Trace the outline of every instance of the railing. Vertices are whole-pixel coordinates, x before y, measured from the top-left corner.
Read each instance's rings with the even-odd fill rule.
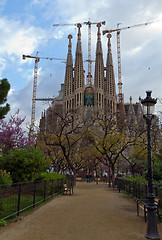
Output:
[[[148,188],[147,184],[144,184],[131,181],[119,178],[117,178],[115,183],[117,187],[119,190],[123,190],[127,192],[128,194],[137,199],[145,199],[147,198]],[[160,187],[154,186],[154,192],[155,196],[159,198],[160,200],[160,206],[162,209],[162,187]]]
[[[56,195],[63,193],[64,189],[64,184],[66,183],[67,185],[72,187],[72,194],[73,192],[73,182],[69,179],[56,179],[58,180],[43,181],[37,182],[23,183],[13,184],[9,186],[9,185],[0,186],[0,219],[6,219],[12,216],[17,216],[23,211],[29,208],[33,207],[33,208],[38,204]]]

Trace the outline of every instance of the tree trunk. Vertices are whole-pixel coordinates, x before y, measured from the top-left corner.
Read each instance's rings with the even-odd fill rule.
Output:
[[[114,173],[115,173],[114,165],[112,165],[112,185],[114,190],[115,186],[115,177]]]

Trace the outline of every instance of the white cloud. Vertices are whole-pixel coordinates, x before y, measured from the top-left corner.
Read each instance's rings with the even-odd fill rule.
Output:
[[[53,35],[55,39],[61,39],[63,37],[64,33],[62,30],[57,30],[55,31],[56,26],[55,28],[54,26],[54,29],[55,33]]]
[[[7,47],[8,54],[14,54],[19,55],[23,53],[32,53],[34,49],[37,44],[37,39],[33,37],[32,38],[30,33],[29,35],[30,31],[31,33],[30,29],[28,30],[22,30],[18,31],[15,35],[10,41],[8,44],[8,49]]]
[[[128,54],[134,54],[139,53],[142,49],[143,48],[139,46],[140,47],[133,48],[130,52],[129,50]]]
[[[3,54],[7,53],[9,55],[15,54],[15,55],[19,56],[23,53],[24,54],[30,54],[37,49],[37,48],[41,43],[46,41],[47,37],[47,32],[39,27],[29,26],[31,25],[24,24],[24,26],[22,22],[6,18],[1,18],[0,21],[0,28],[1,34],[4,38],[0,38],[0,53]]]
[[[11,88],[8,93],[8,97],[9,96],[13,95],[14,91],[14,88]]]
[[[3,78],[1,76],[3,72],[6,67],[6,62],[5,58],[1,57],[0,58],[0,78]]]
[[[157,34],[161,34],[162,32],[162,14],[160,14],[157,18],[157,20],[152,23],[149,27],[149,31],[151,31],[153,35]]]

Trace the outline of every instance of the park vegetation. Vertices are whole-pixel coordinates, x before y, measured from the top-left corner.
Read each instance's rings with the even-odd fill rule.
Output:
[[[11,183],[11,178],[13,182],[33,181],[37,179],[45,180],[55,178],[53,174],[48,174],[46,171],[61,174],[67,174],[77,176],[80,171],[88,172],[95,172],[95,176],[102,176],[104,171],[109,172],[109,167],[111,170],[111,176],[114,183],[115,175],[128,174],[134,177],[138,176],[147,177],[147,142],[146,131],[139,131],[136,125],[129,131],[126,125],[118,128],[115,115],[110,114],[108,118],[100,114],[94,119],[88,119],[81,123],[75,124],[73,119],[70,113],[63,117],[58,114],[58,127],[56,132],[40,131],[37,135],[37,141],[29,141],[29,137],[22,127],[25,118],[19,117],[19,110],[13,116],[12,114],[8,120],[0,119],[0,166],[1,170],[0,175],[0,184]],[[159,133],[157,128],[153,128],[152,133],[153,167],[154,179],[160,182],[162,174],[161,142]]]
[[[3,79],[1,79],[0,82],[0,119],[6,118],[5,117],[5,115],[9,112],[10,108],[10,105],[7,103],[6,102],[7,100],[7,95],[10,89],[10,85],[7,79],[5,78]],[[4,105],[5,103],[7,104],[5,105]]]
[[[147,168],[147,139],[146,130],[139,130],[137,124],[133,123],[131,130],[128,129],[126,124],[119,128],[117,125],[116,116],[110,114],[107,118],[99,114],[97,118],[89,119],[81,123],[81,122],[76,125],[69,112],[65,117],[59,116],[59,127],[55,133],[51,133],[47,131],[40,132],[38,139],[37,144],[44,152],[46,156],[46,159],[50,159],[51,165],[56,172],[64,172],[68,171],[69,174],[74,174],[76,177],[80,172],[80,170],[87,172],[95,172],[97,176],[102,176],[103,171],[108,172],[109,166],[111,169],[111,175],[114,182],[116,174],[120,175],[122,174],[127,175],[128,173],[134,177],[139,176],[146,177],[145,171]],[[159,128],[156,123],[152,128],[152,147],[153,153],[152,155],[154,168],[157,169],[156,164],[159,164],[157,155],[161,149],[160,144],[160,139]]]
[[[15,114],[10,116],[9,120],[1,119],[0,122],[0,170],[1,168],[0,175],[0,184],[11,184],[11,182],[24,182],[33,181],[38,178],[40,173],[44,171],[45,172],[48,166],[48,162],[45,159],[44,152],[34,145],[33,146],[33,142],[29,141],[28,135],[24,129],[23,129],[22,125],[25,119],[19,116],[19,109]]]

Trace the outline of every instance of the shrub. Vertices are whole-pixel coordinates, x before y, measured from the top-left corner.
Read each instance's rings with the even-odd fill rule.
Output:
[[[12,179],[9,173],[8,173],[4,171],[0,170],[0,185],[8,185],[12,184]]]
[[[6,225],[6,221],[2,219],[0,221],[0,227],[2,227]]]
[[[6,153],[3,157],[3,169],[5,169],[9,172],[10,172],[13,182],[24,182],[33,181],[38,177],[41,172],[45,171],[48,165],[43,152],[39,149],[34,147],[23,147],[25,148],[10,150],[7,155]]]
[[[37,179],[38,180],[46,180],[46,181],[50,180],[65,179],[65,177],[67,176],[56,173],[54,173],[42,172]]]
[[[158,182],[162,181],[162,161],[160,160],[158,160],[153,166],[153,180]],[[146,170],[145,173],[145,178],[148,179],[148,170]]]
[[[154,165],[153,168],[153,179],[157,181],[158,181],[162,180],[162,160],[158,160]]]
[[[147,182],[147,180],[145,178],[141,177],[136,177],[128,176],[130,177],[126,177],[123,179],[130,181],[139,183],[146,184]]]

